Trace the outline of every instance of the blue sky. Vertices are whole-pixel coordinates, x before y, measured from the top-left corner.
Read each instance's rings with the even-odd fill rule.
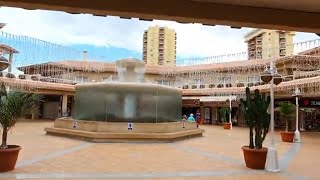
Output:
[[[69,47],[78,51],[87,50],[89,59],[104,61],[111,61],[122,58],[133,57],[141,59],[142,41],[143,33],[149,26],[154,25],[167,26],[176,30],[177,34],[177,59],[181,59],[219,55],[230,53],[244,52],[247,48],[245,43],[243,37],[251,28],[233,29],[226,26],[204,26],[200,24],[182,24],[170,21],[164,21],[156,20],[152,22],[146,21],[140,21],[137,19],[128,20],[110,16],[106,17],[99,17],[86,14],[74,15],[61,12],[37,10],[32,11],[14,8],[0,7],[0,21],[8,24],[2,31],[12,34],[28,36]],[[315,35],[310,33],[297,33],[293,42],[298,42],[320,38]],[[28,47],[23,47],[17,43],[16,44],[25,51],[30,48],[34,53],[29,52],[29,56],[23,59],[30,59],[30,57],[41,49],[47,50],[51,49],[51,45],[37,49],[36,46]],[[43,59],[49,59],[52,57],[43,52]],[[64,53],[70,52],[67,49]],[[19,62],[23,64],[28,62]]]

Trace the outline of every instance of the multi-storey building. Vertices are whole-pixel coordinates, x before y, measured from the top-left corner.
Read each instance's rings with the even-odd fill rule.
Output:
[[[293,54],[293,50],[294,50],[293,46],[289,46],[294,43],[293,42],[293,36],[296,34],[293,32],[281,31],[275,30],[259,29],[255,29],[246,34],[245,37],[245,42],[247,43],[248,47],[248,59],[261,59],[272,58],[288,56]]]
[[[143,59],[147,64],[154,65],[175,65],[176,59],[176,34],[175,30],[166,27],[152,26],[154,27],[150,27],[144,32],[143,39]]]

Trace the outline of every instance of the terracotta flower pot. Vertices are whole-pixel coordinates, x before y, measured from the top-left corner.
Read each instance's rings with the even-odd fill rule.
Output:
[[[14,170],[15,168],[16,163],[18,158],[19,152],[21,149],[21,147],[16,145],[11,145],[7,146],[10,148],[6,149],[0,149],[0,172],[6,172]]]
[[[244,156],[244,160],[245,160],[246,167],[253,169],[265,169],[266,159],[268,150],[267,148],[257,149],[251,149],[247,146],[243,146],[242,148]]]
[[[230,130],[231,128],[231,123],[224,123],[222,124],[224,129]]]
[[[280,132],[282,141],[285,142],[287,142],[292,143],[294,139],[294,132]]]

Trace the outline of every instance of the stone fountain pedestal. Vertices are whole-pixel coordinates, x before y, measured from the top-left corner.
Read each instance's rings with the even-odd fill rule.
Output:
[[[123,142],[172,142],[189,138],[202,136],[204,130],[197,128],[196,123],[190,122],[178,122],[156,123],[134,123],[112,122],[84,121],[77,121],[72,119],[64,118],[55,120],[54,127],[45,128],[46,134],[51,135],[73,138],[91,142],[102,143],[108,143],[112,142],[116,143]]]

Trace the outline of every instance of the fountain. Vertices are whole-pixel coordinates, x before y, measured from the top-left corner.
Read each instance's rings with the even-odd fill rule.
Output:
[[[198,129],[195,123],[181,121],[182,100],[182,94],[181,89],[155,84],[143,83],[144,79],[145,66],[144,62],[134,59],[116,60],[116,68],[119,81],[99,83],[89,83],[77,84],[75,87],[76,91],[75,98],[75,112],[74,119],[66,118],[57,119],[54,124],[54,127],[45,129],[47,134],[81,138],[81,139],[96,142],[113,142],[144,141],[148,140],[157,141],[171,141],[188,137],[197,136],[201,136],[204,131],[202,129]]]

